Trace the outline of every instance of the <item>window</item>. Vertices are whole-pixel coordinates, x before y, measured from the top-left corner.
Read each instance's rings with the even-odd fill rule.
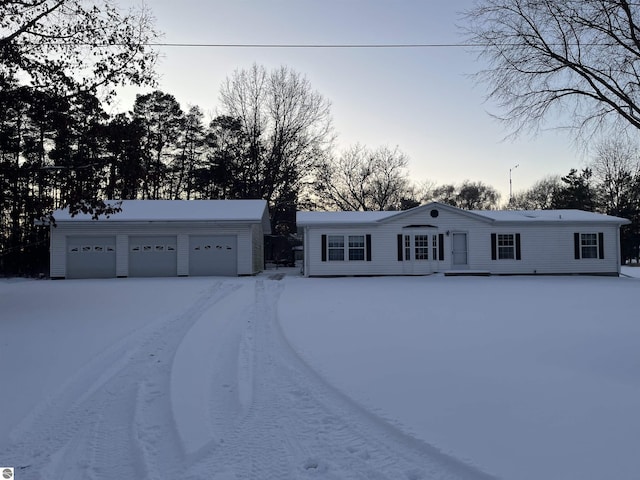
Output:
[[[432,258],[435,260],[439,258],[438,253],[438,235],[433,235],[432,238]]]
[[[410,235],[405,235],[404,238],[405,256],[405,260],[410,260],[411,256],[410,251],[411,253],[411,239]]]
[[[329,261],[344,261],[344,236],[328,235],[328,257]]]
[[[498,259],[515,259],[515,238],[514,234],[498,234],[497,237],[498,255]]]
[[[414,239],[415,249],[415,260],[428,260],[429,256],[428,254],[429,246],[429,239],[428,235],[415,235]]]
[[[581,258],[589,259],[593,259],[598,258],[598,235],[595,233],[589,233],[585,234],[581,234],[580,238],[581,244]]]
[[[364,235],[358,235],[356,236],[349,236],[349,261],[365,261],[365,239]]]
[[[521,233],[509,234],[501,234],[491,233],[491,260],[521,260]]]
[[[372,260],[371,235],[367,234],[365,235],[321,235],[321,261],[365,261],[369,262]]]

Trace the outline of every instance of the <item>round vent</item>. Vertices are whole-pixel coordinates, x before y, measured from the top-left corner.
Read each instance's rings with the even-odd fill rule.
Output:
[[[432,209],[430,212],[431,217],[435,218],[438,217],[439,213],[440,212],[436,209]]]

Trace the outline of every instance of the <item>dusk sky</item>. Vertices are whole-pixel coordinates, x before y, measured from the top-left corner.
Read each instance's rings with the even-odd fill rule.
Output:
[[[485,100],[486,88],[469,77],[483,66],[476,60],[477,52],[462,47],[402,48],[239,48],[203,47],[160,47],[160,89],[175,96],[185,110],[191,105],[198,105],[205,113],[207,122],[219,107],[218,95],[222,82],[236,70],[249,68],[254,62],[270,70],[285,65],[305,76],[313,88],[331,101],[333,121],[339,148],[359,143],[373,148],[384,145],[397,146],[410,158],[409,169],[413,182],[459,183],[466,179],[490,184],[501,192],[503,204],[508,200],[510,168],[514,194],[550,174],[566,175],[570,168],[581,168],[587,159],[575,145],[569,133],[550,130],[537,135],[504,140],[511,131],[488,115],[502,113]],[[148,0],[148,4],[156,18],[156,27],[165,34],[161,42],[199,44],[447,44],[462,42],[460,11],[472,6],[474,0],[393,0],[229,0],[225,1],[169,0]],[[123,95],[117,110],[131,110],[135,90],[130,96]],[[139,0],[123,0],[120,5],[136,4]]]

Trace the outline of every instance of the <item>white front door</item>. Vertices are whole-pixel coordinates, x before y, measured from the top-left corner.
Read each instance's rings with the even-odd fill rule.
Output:
[[[452,259],[452,263],[454,267],[462,267],[468,265],[468,253],[467,238],[467,234],[459,232],[457,233],[452,234],[453,238],[452,243],[453,244]]]

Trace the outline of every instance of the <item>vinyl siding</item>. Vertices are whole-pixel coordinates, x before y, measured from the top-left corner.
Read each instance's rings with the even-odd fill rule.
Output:
[[[305,276],[353,275],[419,275],[453,270],[452,259],[452,233],[467,233],[468,265],[454,268],[489,272],[495,274],[617,274],[619,270],[619,227],[614,224],[594,222],[569,223],[497,222],[477,218],[457,212],[440,209],[438,218],[431,217],[428,209],[413,214],[368,225],[348,226],[325,226],[315,225],[305,227]],[[322,235],[372,235],[372,261],[322,261]],[[428,261],[398,261],[398,248],[397,239],[399,234],[442,234],[444,242],[444,261],[434,260],[431,248]],[[604,259],[574,259],[574,232],[585,233],[603,233],[604,245]],[[491,235],[493,234],[520,234],[520,245],[521,259],[491,260]],[[415,225],[429,225],[435,228],[420,228]]]
[[[255,235],[252,224],[213,224],[209,222],[155,222],[151,224],[147,222],[73,222],[65,222],[59,221],[56,227],[51,227],[51,240],[50,257],[51,261],[50,276],[54,278],[66,278],[66,237],[70,235],[95,236],[115,235],[117,239],[116,244],[116,276],[128,276],[128,236],[133,235],[170,235],[177,236],[178,245],[177,270],[178,275],[188,275],[188,235],[233,235],[237,237],[238,259],[237,271],[239,275],[249,275],[255,273],[254,247],[253,242]]]
[[[263,231],[261,225],[255,224],[251,226],[252,238],[252,273],[255,274],[261,272],[264,268],[264,236]]]

